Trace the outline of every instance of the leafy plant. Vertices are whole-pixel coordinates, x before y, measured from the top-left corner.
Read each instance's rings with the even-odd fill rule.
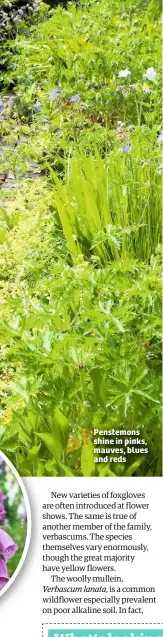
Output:
[[[160,52],[160,2],[142,0],[133,5],[132,1],[83,0],[78,6],[72,2],[50,11],[42,2],[37,10],[32,27],[29,19],[18,20],[17,35],[2,45],[5,62],[0,108],[2,149],[1,154],[0,271],[0,329],[1,351],[0,376],[0,446],[13,461],[21,475],[70,476],[142,476],[161,475],[161,254],[161,163],[160,148],[162,140],[160,98],[161,59]],[[138,430],[148,449],[148,454],[131,453],[124,462],[94,463],[93,432],[100,425],[101,430]]]
[[[2,431],[1,448],[8,448],[8,426],[13,433],[13,446],[11,450],[20,471],[27,475],[31,472],[48,473],[49,469],[63,475],[70,470],[76,474],[86,470],[87,458],[91,455],[90,438],[92,430],[100,422],[100,428],[118,427],[127,425],[127,429],[140,429],[149,446],[148,462],[155,465],[155,471],[159,472],[161,427],[160,414],[161,350],[159,345],[161,341],[160,297],[158,287],[158,260],[153,259],[149,267],[125,260],[100,269],[79,260],[74,267],[55,265],[47,282],[45,278],[33,301],[30,294],[26,294],[26,300],[20,295],[13,300],[13,320],[1,322],[2,355],[6,372],[1,388],[4,410],[1,414]],[[70,452],[69,438],[77,437],[77,447]],[[48,285],[49,298],[43,303],[43,298]],[[86,442],[83,442],[83,432],[86,428]],[[90,472],[92,472],[92,460],[90,460]]]
[[[103,161],[96,149],[94,156],[78,155],[68,161],[65,186],[58,178],[56,173],[51,169],[51,174],[55,184],[54,200],[56,204],[67,245],[73,260],[82,252],[88,257],[93,253],[102,263],[123,257],[128,254],[146,261],[150,258],[152,244],[154,252],[161,240],[161,214],[160,179],[155,167],[154,156],[153,162],[149,159],[142,159],[142,134],[139,133],[133,141],[132,152],[128,158],[121,148],[111,153]],[[148,157],[150,157],[149,146],[148,147]]]

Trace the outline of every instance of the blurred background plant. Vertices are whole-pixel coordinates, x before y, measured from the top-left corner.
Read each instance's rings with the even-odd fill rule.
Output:
[[[14,474],[8,465],[4,460],[2,456],[0,456],[0,529],[6,532],[11,537],[13,542],[17,548],[16,552],[13,549],[13,556],[7,561],[7,566],[9,577],[11,577],[15,571],[20,561],[24,548],[26,539],[27,527],[27,514],[23,494]]]

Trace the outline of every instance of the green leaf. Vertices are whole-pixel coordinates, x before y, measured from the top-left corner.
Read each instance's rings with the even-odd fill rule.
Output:
[[[7,441],[1,442],[1,450],[5,452],[4,453],[12,452],[16,451],[18,447],[18,443],[17,439],[13,439],[13,441],[11,437],[11,440]]]
[[[61,431],[64,439],[65,445],[67,442],[70,430],[69,420],[68,422],[68,420],[60,410],[57,406],[54,413],[54,423],[56,428],[57,426],[59,430],[59,427]]]
[[[160,404],[160,401],[156,399],[155,399],[144,391],[142,390],[143,391],[139,390],[132,390],[132,393],[139,395],[155,403]]]
[[[44,349],[49,353],[51,350],[51,341],[52,333],[48,331],[43,334],[43,339],[42,337],[43,345]]]
[[[103,477],[107,475],[110,477],[116,477],[116,474],[112,471],[109,469],[108,465],[104,465],[100,470],[99,472],[99,476]]]
[[[144,457],[142,455],[141,458],[137,459],[134,463],[133,462],[127,470],[125,474],[127,476],[132,476],[137,470],[143,462],[144,461]]]
[[[64,465],[60,462],[58,462],[58,465],[61,470],[62,474],[68,477],[68,476],[70,477],[74,476],[74,472],[66,465]]]
[[[93,444],[89,439],[88,443],[84,443],[82,447],[81,458],[81,465],[82,475],[85,476],[91,476],[93,473],[95,469],[94,456],[94,449]]]
[[[6,230],[4,229],[0,229],[0,244],[2,244],[7,238],[7,234],[8,234]]]
[[[59,428],[58,431],[56,430],[53,436],[51,433],[45,433],[39,434],[35,432],[38,437],[42,440],[52,455],[57,461],[61,460],[62,456],[63,448],[63,442],[61,434]]]
[[[36,445],[32,447],[29,452],[28,455],[34,458],[37,457],[38,453],[39,453],[40,445]]]
[[[126,332],[125,331],[124,327],[122,323],[118,318],[114,317],[112,317],[112,320],[116,327],[117,327],[118,331],[120,331],[122,333]]]

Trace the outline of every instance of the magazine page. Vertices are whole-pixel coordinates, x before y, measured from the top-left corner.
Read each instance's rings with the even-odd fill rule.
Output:
[[[163,637],[162,579],[163,563],[162,538],[163,519],[162,508],[163,485],[162,472],[162,413],[161,392],[162,370],[161,270],[162,264],[161,237],[161,185],[163,132],[161,126],[161,0],[66,0],[0,0],[0,122],[1,126],[0,209],[0,637]]]

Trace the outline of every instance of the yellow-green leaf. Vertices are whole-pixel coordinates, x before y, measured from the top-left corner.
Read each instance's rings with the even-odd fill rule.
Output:
[[[83,444],[82,448],[81,457],[81,465],[82,475],[85,476],[91,476],[93,473],[95,468],[94,459],[94,450],[93,443],[89,440],[88,442]]]

